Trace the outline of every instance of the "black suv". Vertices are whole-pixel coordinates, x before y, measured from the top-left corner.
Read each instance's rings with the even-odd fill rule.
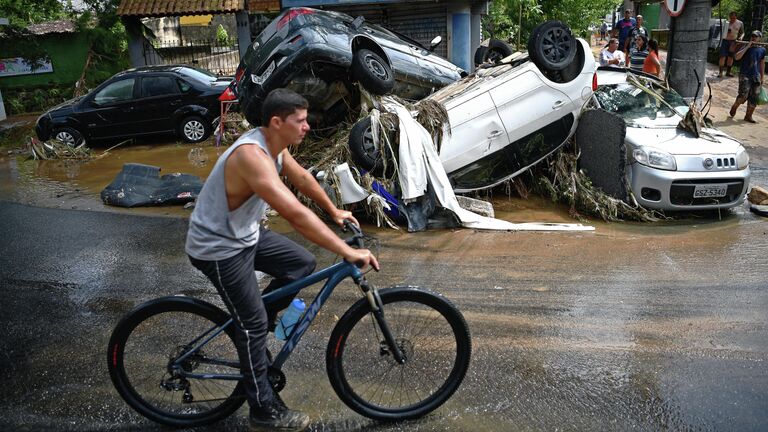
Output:
[[[49,110],[38,119],[36,126],[37,137],[43,141],[54,138],[71,145],[76,145],[84,139],[88,142],[110,139],[126,139],[150,134],[173,133],[188,142],[201,142],[209,136],[220,111],[218,97],[226,88],[232,77],[219,79],[208,71],[183,65],[168,66],[154,66],[131,69],[118,73],[86,95],[63,103]]]
[[[334,126],[346,117],[349,109],[359,104],[359,93],[352,83],[357,82],[368,91],[375,94],[394,94],[407,99],[420,99],[466,75],[463,70],[431,52],[440,42],[440,36],[433,39],[431,48],[426,48],[410,38],[366,21],[361,17],[353,18],[343,13],[305,8],[292,8],[284,11],[269,24],[248,49],[241,61],[236,77],[236,89],[242,111],[253,125],[259,125],[260,106],[268,91],[281,87],[292,88],[310,101],[309,121],[313,127]]]

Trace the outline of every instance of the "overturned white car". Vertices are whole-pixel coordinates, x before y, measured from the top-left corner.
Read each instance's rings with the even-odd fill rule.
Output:
[[[494,65],[486,65],[470,76],[438,91],[427,98],[443,105],[447,111],[449,124],[438,155],[455,192],[465,192],[492,187],[523,172],[562,146],[576,130],[580,111],[596,87],[595,63],[587,42],[573,37],[565,25],[556,21],[549,21],[537,26],[528,43],[528,53],[515,53]],[[358,167],[377,175],[383,174],[382,152],[371,131],[371,119],[367,118],[357,123],[351,132],[349,144],[352,157]]]

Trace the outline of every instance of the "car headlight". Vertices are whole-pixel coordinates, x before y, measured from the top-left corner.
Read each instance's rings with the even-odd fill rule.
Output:
[[[749,157],[745,149],[746,148],[740,147],[736,154],[736,162],[738,169],[745,169],[749,164]]]
[[[633,150],[633,156],[634,160],[641,164],[658,169],[674,171],[676,170],[676,162],[674,157],[668,153],[652,147],[639,147]]]

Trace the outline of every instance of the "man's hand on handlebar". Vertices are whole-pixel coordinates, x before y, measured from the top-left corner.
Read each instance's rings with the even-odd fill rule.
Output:
[[[342,210],[337,208],[334,213],[330,215],[334,222],[341,227],[344,228],[344,220],[348,220],[358,226],[361,224],[357,221],[350,211]]]
[[[378,262],[376,258],[369,250],[365,249],[351,249],[351,253],[344,256],[344,259],[362,269],[365,269],[369,265],[378,272],[380,267]]]

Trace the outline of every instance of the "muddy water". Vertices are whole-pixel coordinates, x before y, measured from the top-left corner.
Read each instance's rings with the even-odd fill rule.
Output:
[[[125,163],[139,163],[161,167],[161,175],[178,172],[191,174],[205,179],[219,155],[224,151],[226,147],[216,147],[209,142],[202,145],[195,145],[172,143],[124,146],[108,151],[101,149],[93,149],[94,159],[86,162],[76,161],[42,161],[28,160],[23,156],[14,155],[0,157],[0,198],[46,207],[69,208],[103,211],[128,211],[134,213],[184,216],[190,213],[179,206],[147,207],[129,210],[104,205],[99,198],[100,192],[115,178]]]

